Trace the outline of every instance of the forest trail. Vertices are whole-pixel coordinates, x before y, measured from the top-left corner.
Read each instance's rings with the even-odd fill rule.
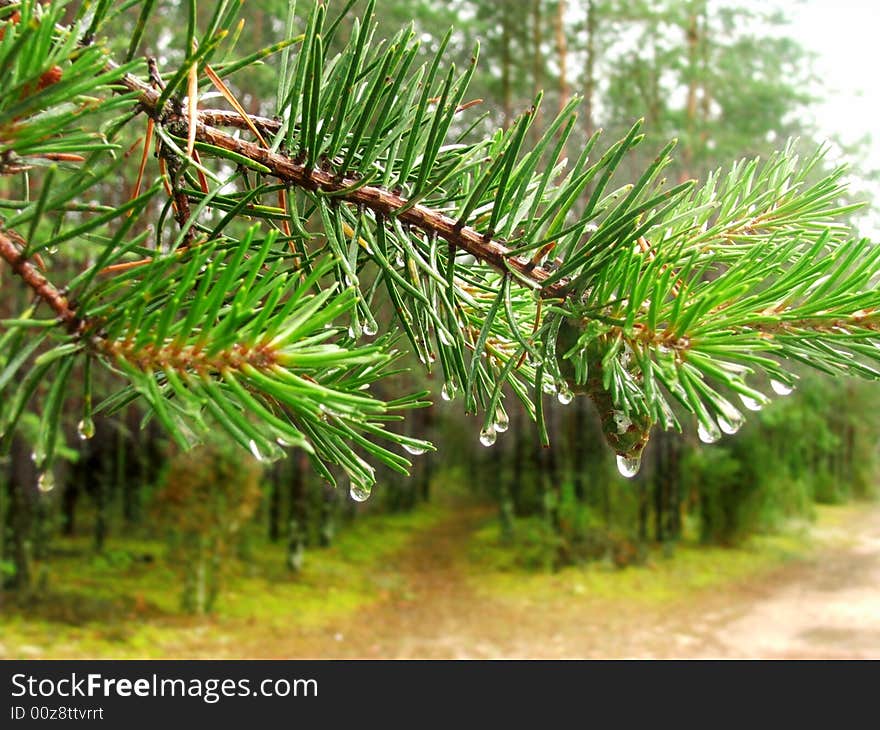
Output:
[[[453,517],[416,536],[393,566],[401,578],[401,589],[387,600],[361,613],[355,621],[344,621],[321,637],[312,636],[305,656],[383,658],[456,658],[699,657],[864,658],[880,656],[880,506],[867,506],[841,524],[816,535],[821,544],[807,559],[787,563],[764,575],[660,604],[628,598],[573,596],[569,590],[554,594],[501,596],[480,589],[479,574],[469,573],[464,552],[468,536],[493,514],[484,507],[472,506],[456,510]],[[303,645],[289,647],[290,656],[302,656]],[[276,652],[289,648],[276,646]]]
[[[189,658],[668,658],[880,658],[880,504],[826,508],[812,533],[812,542],[805,539],[737,549],[682,547],[670,560],[654,553],[646,565],[619,571],[602,563],[550,573],[496,572],[475,559],[476,533],[497,517],[494,507],[464,501],[439,510],[436,518],[409,532],[389,556],[350,565],[330,562],[340,574],[327,573],[329,584],[302,582],[298,600],[281,599],[257,579],[250,590],[267,590],[261,606],[203,618],[158,613],[137,624],[137,603],[123,604],[100,593],[91,604],[78,593],[80,603],[105,612],[102,618],[80,616],[65,602],[44,605],[53,611],[32,624],[10,615],[8,636],[0,623],[0,657],[155,656]],[[236,605],[230,591],[228,607]],[[354,588],[347,594],[345,580]]]
[[[880,509],[874,507],[864,511],[849,523],[818,535],[819,539],[846,543],[845,547],[823,550],[810,561],[786,567],[777,580],[756,585],[752,597],[746,597],[742,612],[727,617],[715,630],[727,656],[758,656],[776,658],[880,658]]]

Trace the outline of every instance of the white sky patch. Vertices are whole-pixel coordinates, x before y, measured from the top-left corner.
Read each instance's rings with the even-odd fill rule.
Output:
[[[813,69],[822,82],[821,99],[810,111],[821,134],[838,137],[844,144],[851,144],[869,135],[873,137],[866,147],[866,159],[850,160],[854,189],[868,189],[874,195],[874,204],[863,222],[862,232],[876,240],[880,239],[880,184],[859,182],[859,173],[869,173],[880,169],[880,80],[880,3],[876,0],[777,0],[776,4],[790,20],[788,34],[817,55]]]

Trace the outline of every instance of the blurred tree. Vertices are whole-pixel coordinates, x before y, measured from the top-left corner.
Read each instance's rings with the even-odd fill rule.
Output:
[[[261,471],[260,464],[250,456],[227,444],[216,443],[203,446],[173,459],[156,496],[156,513],[162,524],[169,526],[171,561],[181,575],[182,583],[181,605],[185,611],[203,613],[213,610],[220,591],[224,567],[231,551],[231,541],[256,510],[261,494],[259,482]]]

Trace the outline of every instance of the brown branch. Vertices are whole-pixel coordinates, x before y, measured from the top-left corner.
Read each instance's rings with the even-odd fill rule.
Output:
[[[250,125],[237,111],[217,109],[203,109],[198,112],[199,121],[208,126],[221,127],[232,127],[244,130],[250,130]],[[281,127],[281,122],[275,119],[249,114],[248,118],[255,127],[263,132],[276,133]]]
[[[449,243],[504,273],[511,270],[540,287],[552,273],[541,267],[536,267],[526,258],[512,255],[505,243],[491,238],[469,226],[464,226],[437,210],[418,204],[410,207],[407,199],[391,191],[376,186],[360,186],[357,179],[338,176],[335,172],[311,168],[279,152],[273,152],[253,142],[235,138],[206,123],[203,119],[234,125],[245,124],[244,120],[234,121],[233,115],[211,110],[200,115],[195,136],[198,140],[244,156],[269,168],[273,175],[290,185],[322,193],[333,193],[335,198],[370,210],[382,217],[396,217],[402,222],[444,239]],[[159,93],[137,77],[126,74],[121,81],[127,89],[138,93],[140,104],[146,113],[178,135],[187,137],[188,123],[186,116],[167,108],[163,110],[158,109]],[[564,297],[566,282],[557,282],[541,289],[544,297]],[[268,119],[258,117],[255,122],[271,129]]]
[[[126,339],[111,342],[98,334],[88,338],[88,346],[95,352],[112,359],[122,359],[145,372],[169,367],[180,372],[213,373],[230,369],[237,370],[246,364],[259,370],[267,370],[282,360],[280,356],[269,343],[259,342],[254,344],[238,343],[210,355],[199,345],[182,347],[173,342],[151,343],[134,350],[131,335]],[[26,259],[22,253],[25,247],[23,239],[13,231],[0,230],[0,256],[34,293],[48,304],[56,314],[60,323],[73,335],[82,335],[89,328],[90,320],[81,318],[62,293]]]
[[[67,299],[23,254],[24,242],[19,235],[11,231],[0,231],[0,258],[6,261],[14,273],[20,277],[35,294],[49,305],[61,321],[71,333],[80,333],[84,328],[85,322],[79,318],[76,312],[70,305]]]

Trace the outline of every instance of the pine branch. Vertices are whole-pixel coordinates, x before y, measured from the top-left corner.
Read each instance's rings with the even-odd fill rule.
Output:
[[[67,299],[26,257],[27,244],[20,236],[12,231],[6,231],[0,230],[0,255],[6,262],[17,276],[33,291],[34,295],[48,304],[58,317],[59,322],[63,324],[70,333],[75,334],[83,331],[85,324],[77,315],[76,311],[70,305]]]
[[[292,10],[285,40],[237,62],[213,66],[235,17],[232,4],[219,2],[204,34],[197,35],[195,5],[190,5],[184,59],[163,81],[155,64],[117,66],[91,42],[109,16],[110,3],[101,3],[90,18],[62,26],[59,9],[40,11],[20,26],[22,53],[0,66],[0,150],[7,173],[67,154],[86,158],[81,175],[59,185],[50,166],[38,199],[13,206],[0,240],[0,256],[60,320],[11,319],[12,332],[38,330],[33,349],[9,361],[0,375],[0,391],[33,356],[33,362],[0,426],[6,440],[41,378],[52,377],[41,433],[41,461],[51,461],[66,385],[75,357],[96,358],[130,383],[101,404],[109,412],[140,396],[177,441],[187,446],[218,425],[247,449],[271,458],[293,443],[309,451],[318,470],[332,481],[334,464],[347,472],[359,494],[370,489],[374,470],[361,453],[404,472],[410,463],[374,440],[425,450],[429,446],[389,432],[387,424],[400,410],[425,405],[422,393],[385,404],[360,391],[394,372],[394,333],[401,330],[427,369],[442,368],[445,398],[462,391],[467,412],[484,414],[480,441],[489,446],[509,421],[503,400],[511,394],[524,404],[545,440],[544,394],[570,403],[573,390],[592,397],[623,472],[632,476],[653,424],[678,429],[681,409],[695,415],[701,438],[709,442],[743,422],[731,398],[752,409],[767,401],[753,378],[766,376],[777,393],[795,382],[786,362],[799,361],[828,372],[877,377],[880,253],[870,242],[855,240],[839,219],[853,208],[840,204],[842,170],[815,176],[822,152],[801,163],[791,147],[762,164],[748,160],[698,186],[692,181],[669,187],[663,177],[675,142],[666,145],[633,184],[618,184],[622,162],[643,139],[639,122],[594,161],[595,134],[574,160],[562,159],[576,128],[575,97],[532,143],[540,98],[505,131],[474,141],[456,125],[478,53],[460,74],[441,64],[449,35],[429,61],[413,72],[420,46],[411,27],[383,44],[372,43],[372,3],[337,56],[328,55],[338,23],[326,23],[326,6],[316,2],[303,34],[294,38]],[[120,206],[84,211],[78,198],[119,170],[113,139],[139,113],[146,113],[157,136],[166,195],[150,247],[145,232],[131,237],[132,212],[160,196],[161,184]],[[244,114],[224,77],[278,50],[282,55],[274,119]],[[70,301],[26,260],[81,238],[99,243],[98,259],[68,283]],[[36,231],[46,211],[83,211],[25,246],[14,229]],[[216,85],[236,111],[197,109],[202,82]],[[378,335],[377,313],[385,301],[395,314],[389,333],[364,346],[359,340]],[[81,128],[108,111],[115,117],[102,136]],[[133,56],[149,15],[145,9],[128,52]],[[172,213],[178,224],[168,241],[165,220]],[[253,135],[254,141],[223,132],[221,126]],[[74,99],[78,117],[62,114]]]
[[[416,204],[390,190],[363,184],[362,179],[348,177],[301,163],[288,156],[267,150],[255,143],[233,137],[215,128],[210,124],[222,124],[247,129],[248,125],[235,113],[212,111],[201,111],[195,133],[196,140],[237,155],[262,166],[285,183],[314,192],[332,195],[334,199],[370,209],[380,216],[394,218],[420,229],[429,235],[437,236],[504,273],[511,269],[527,280],[532,281],[545,297],[557,297],[562,295],[565,282],[555,283],[544,288],[540,286],[552,274],[530,260],[513,254],[508,246],[431,208]],[[122,80],[125,88],[138,94],[138,102],[157,123],[164,125],[177,136],[186,138],[189,134],[189,120],[186,115],[158,108],[159,92],[127,73]],[[253,115],[250,120],[254,125],[269,131],[278,130],[279,124]]]

